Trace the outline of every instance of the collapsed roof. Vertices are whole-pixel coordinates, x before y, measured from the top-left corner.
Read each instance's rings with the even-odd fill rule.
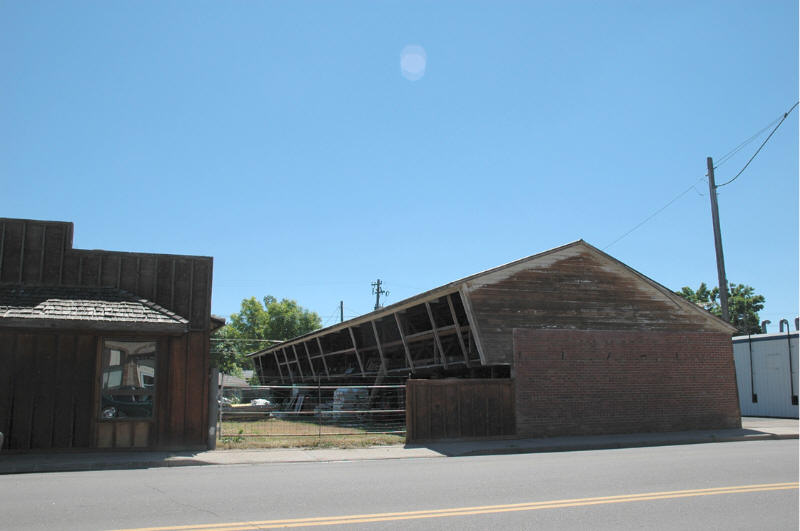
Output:
[[[589,330],[661,330],[733,333],[734,327],[580,239],[569,244],[460,279],[356,318],[294,338],[251,354],[262,381],[295,382],[344,379],[355,376],[379,378],[383,375],[409,375],[433,370],[445,375],[474,374],[478,368],[509,366],[513,358],[513,328],[547,328]]]

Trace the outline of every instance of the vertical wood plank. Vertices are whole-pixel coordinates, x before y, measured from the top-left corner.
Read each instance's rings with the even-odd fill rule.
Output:
[[[53,398],[55,385],[55,360],[56,338],[53,334],[40,333],[36,335],[36,343],[34,359],[35,372],[32,384],[33,402],[31,448],[40,449],[48,449],[52,447],[53,431]]]
[[[6,222],[2,222],[0,225],[0,279],[4,278],[3,277],[3,262],[5,246],[6,226]]]
[[[133,441],[132,447],[141,448],[150,446],[150,439],[151,423],[146,421],[136,422],[134,426]]]
[[[39,269],[38,281],[42,282],[44,275],[44,269],[46,250],[46,243],[47,227],[46,223],[42,228],[42,233],[40,246]]]
[[[21,271],[19,267],[20,254],[20,248],[22,244],[22,237],[23,223],[11,222],[8,221],[3,223],[3,247],[2,262],[0,272],[0,281],[9,282],[18,282]]]
[[[157,303],[159,300],[158,296],[159,280],[159,261],[157,256],[154,260],[153,270],[152,289],[153,289],[152,298],[151,300]]]
[[[174,310],[175,306],[176,279],[176,260],[173,258],[171,261],[171,270],[170,291],[169,298],[170,296],[169,308]]]
[[[64,227],[59,225],[49,225],[45,233],[45,238],[44,245],[41,282],[51,285],[55,285],[59,284],[61,280],[60,271],[61,262],[63,251],[63,241]]]
[[[97,437],[96,446],[99,448],[109,448],[113,447],[114,439],[114,423],[110,422],[100,422],[97,427]]]
[[[76,366],[75,360],[76,354],[76,336],[67,334],[60,334],[57,339],[56,358],[55,362],[56,378],[54,387],[53,420],[53,437],[52,446],[56,448],[68,448],[72,446],[73,409],[74,399],[72,385],[72,373]]]
[[[152,438],[154,444],[161,447],[167,447],[170,443],[170,429],[169,425],[170,405],[170,373],[171,359],[173,355],[170,348],[170,340],[166,337],[158,341],[157,354],[156,386],[155,411],[154,410],[156,428]]]
[[[21,281],[26,282],[36,282],[40,280],[43,251],[43,237],[46,225],[40,223],[30,222],[25,222],[24,226],[25,232],[25,236],[22,243],[23,247],[22,258],[20,264],[21,270]]]
[[[13,406],[14,384],[14,361],[16,342],[16,333],[12,332],[0,332],[0,432],[4,433],[5,437],[1,450],[9,447],[11,420]]]
[[[169,444],[175,446],[180,444],[184,436],[185,406],[186,380],[185,376],[187,347],[185,337],[169,338],[170,350],[169,381],[168,397],[169,405]]]
[[[18,281],[21,283],[24,277],[24,260],[26,239],[27,227],[27,223],[22,223],[22,234],[20,248],[18,270]]]
[[[59,282],[64,283],[64,265],[66,254],[67,248],[70,247],[71,249],[71,231],[65,226],[62,232],[60,252],[59,260],[58,265],[58,274]],[[70,238],[68,242],[68,240],[68,233]]]
[[[80,335],[78,339],[76,354],[76,364],[73,376],[73,391],[75,396],[73,418],[74,422],[72,447],[85,448],[92,446],[92,432],[94,425],[94,420],[98,415],[98,411],[94,410],[95,371],[97,358],[98,338],[90,335]]]
[[[137,284],[138,274],[138,257],[123,256],[120,261],[119,288],[138,295],[138,288]]]
[[[99,285],[106,287],[119,287],[120,272],[122,259],[120,254],[108,253],[106,254],[100,255],[101,262],[101,266],[99,270]]]
[[[15,350],[14,369],[14,391],[10,438],[8,447],[11,449],[30,450],[31,434],[32,430],[31,421],[33,410],[33,394],[32,377],[35,370],[34,360],[35,352],[35,337],[31,334],[19,334],[17,338],[17,345]]]
[[[114,448],[129,448],[133,446],[133,422],[122,421],[124,422],[119,422],[109,423],[115,427],[114,440]]]
[[[208,318],[207,309],[207,304],[209,296],[209,267],[205,262],[195,259],[192,263],[191,304],[191,316],[186,316],[191,322],[192,329],[204,329],[208,324],[202,321]]]
[[[186,444],[199,445],[204,442],[205,410],[204,406],[207,402],[203,392],[203,384],[205,379],[203,344],[203,332],[191,332],[188,337],[189,347],[187,357],[187,381],[185,422]]]
[[[181,314],[191,322],[190,326],[192,326],[197,320],[195,316],[193,300],[194,300],[194,290],[195,278],[194,274],[195,270],[195,260],[188,260],[189,273],[188,294],[188,310],[186,314]]]

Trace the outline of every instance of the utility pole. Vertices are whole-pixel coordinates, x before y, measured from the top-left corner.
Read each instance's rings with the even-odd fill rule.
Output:
[[[382,289],[382,280],[378,279],[371,284],[373,288],[372,291],[376,296],[376,301],[374,310],[378,310],[381,307],[380,302],[380,298],[381,294],[387,295],[390,293],[387,291]]]
[[[343,301],[340,301],[339,310],[340,308],[340,322],[343,322]]]
[[[709,191],[711,202],[712,217],[715,245],[718,276],[719,294],[721,307],[722,317],[726,322],[730,322],[728,304],[728,286],[726,276],[720,228],[716,188],[714,177],[714,169],[712,157],[708,157],[707,160]]]

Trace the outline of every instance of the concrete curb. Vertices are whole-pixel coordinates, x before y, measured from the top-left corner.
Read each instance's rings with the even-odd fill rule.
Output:
[[[765,434],[758,435],[723,437],[714,436],[694,438],[679,440],[664,440],[593,443],[589,442],[582,444],[561,445],[557,444],[532,447],[509,448],[493,450],[476,450],[457,455],[460,456],[473,456],[507,454],[583,451],[632,448],[638,448],[664,446],[674,446],[700,444],[767,440],[779,440],[798,439],[798,434]]]

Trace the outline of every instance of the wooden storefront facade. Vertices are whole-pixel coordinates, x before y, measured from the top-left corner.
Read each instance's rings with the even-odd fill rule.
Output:
[[[72,249],[72,223],[9,219],[0,219],[0,430],[4,435],[3,451],[108,448],[195,448],[207,445],[208,423],[210,314],[212,258],[204,257]]]

